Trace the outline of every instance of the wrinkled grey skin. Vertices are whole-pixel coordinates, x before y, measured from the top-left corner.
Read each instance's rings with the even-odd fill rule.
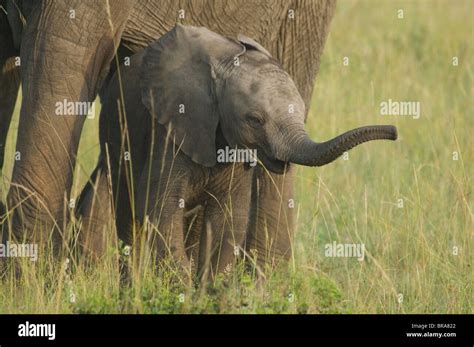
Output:
[[[10,107],[0,108],[0,144],[4,143],[19,82],[3,71],[10,62],[10,58],[21,46],[22,80],[22,101],[17,147],[23,158],[15,163],[11,188],[7,199],[8,207],[13,210],[19,201],[23,201],[11,220],[13,236],[30,241],[48,238],[52,229],[54,239],[59,243],[62,226],[69,213],[65,209],[70,189],[79,139],[85,117],[81,116],[62,117],[55,115],[55,103],[65,98],[71,101],[93,101],[106,77],[117,47],[119,53],[128,54],[139,51],[171,29],[178,20],[184,24],[208,27],[212,31],[228,36],[234,36],[241,33],[258,41],[279,61],[294,80],[307,108],[309,104],[315,78],[334,9],[334,1],[310,0],[209,0],[191,1],[159,0],[109,0],[110,8],[106,7],[107,2],[91,0],[77,1],[20,0],[16,2],[23,15],[19,16],[10,0],[0,0],[10,8],[8,17],[13,33],[1,30],[2,40],[16,41],[17,47],[11,48],[0,62],[2,69],[0,80],[2,87],[2,102],[6,102]],[[293,231],[293,210],[288,208],[287,200],[293,198],[292,169],[283,176],[258,169],[253,179],[252,202],[254,202],[246,248],[258,250],[260,264],[271,263],[276,259],[290,256]],[[186,11],[184,19],[177,18],[179,9]],[[69,18],[71,8],[75,10],[75,19]],[[294,15],[293,19],[288,15],[290,10]],[[5,17],[1,14],[3,26]],[[101,177],[95,174],[93,180]]]
[[[261,45],[249,38],[240,36],[238,40],[223,37],[204,28],[178,25],[159,40],[131,59],[131,65],[120,67],[120,78],[116,74],[108,85],[101,116],[101,137],[102,157],[106,157],[112,169],[113,191],[122,196],[128,196],[128,187],[116,183],[127,174],[119,169],[125,152],[130,152],[133,169],[135,211],[138,221],[147,221],[157,228],[146,238],[155,244],[159,257],[169,255],[180,261],[184,267],[190,269],[189,257],[197,258],[198,273],[210,272],[211,276],[230,268],[237,255],[236,250],[244,250],[250,213],[253,170],[241,163],[217,163],[216,151],[225,147],[255,150],[262,165],[273,173],[282,175],[291,163],[313,166],[321,166],[333,161],[345,151],[363,142],[380,139],[396,139],[396,129],[390,126],[374,126],[356,129],[325,143],[312,143],[304,129],[305,105],[292,79]],[[119,208],[120,221],[117,226],[123,240],[132,241],[132,213],[127,214]],[[186,211],[204,205],[201,229],[189,228],[185,220]],[[110,124],[119,124],[121,94],[125,108],[125,122],[131,147],[126,144],[122,147],[123,132]],[[199,241],[199,252],[188,242],[186,248],[186,238]],[[97,213],[94,209],[85,207],[85,219],[95,219],[86,215]],[[179,113],[180,106],[185,106],[184,113]],[[120,93],[120,79],[123,86],[123,94]],[[91,230],[93,234],[100,235],[100,231]],[[116,200],[119,206],[127,203]],[[91,248],[99,246],[95,242]]]

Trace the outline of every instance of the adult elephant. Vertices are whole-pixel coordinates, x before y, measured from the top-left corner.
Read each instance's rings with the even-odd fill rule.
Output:
[[[49,238],[53,229],[53,239],[59,242],[62,229],[68,217],[68,202],[79,139],[85,115],[59,115],[55,113],[57,102],[92,102],[107,76],[113,58],[117,51],[132,53],[139,51],[171,29],[178,22],[195,26],[204,26],[222,35],[231,36],[241,33],[258,41],[279,61],[292,77],[308,109],[314,82],[336,1],[314,0],[123,0],[105,1],[85,0],[44,1],[22,0],[9,7],[9,17],[18,11],[23,12],[16,17],[26,20],[16,27],[13,37],[21,40],[21,76],[23,97],[16,149],[22,159],[15,162],[7,204],[11,212],[9,222],[15,238],[29,241]],[[292,169],[285,175],[276,175],[260,169],[254,180],[253,197],[254,204],[247,246],[248,250],[257,250],[261,265],[290,255],[293,232],[293,211],[287,202],[293,198],[293,180]],[[3,128],[8,122],[10,111],[0,115]],[[12,88],[16,85],[11,78]]]

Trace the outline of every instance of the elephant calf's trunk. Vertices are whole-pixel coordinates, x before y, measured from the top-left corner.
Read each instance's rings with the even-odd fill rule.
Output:
[[[322,166],[332,162],[345,152],[362,143],[374,140],[397,140],[397,131],[395,126],[367,126],[351,130],[332,139],[326,142],[320,143],[315,143],[306,136],[297,144],[292,149],[288,159],[289,162],[306,166]]]

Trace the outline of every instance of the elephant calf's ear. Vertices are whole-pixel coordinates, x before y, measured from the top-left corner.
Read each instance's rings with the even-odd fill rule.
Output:
[[[239,42],[243,45],[248,49],[253,49],[258,51],[266,55],[271,58],[272,57],[271,55],[264,47],[254,40],[248,37],[241,34],[239,34],[237,38]]]
[[[207,45],[219,45],[220,41],[227,42],[224,38],[204,28],[177,25],[174,29],[152,44],[145,50],[140,75],[142,101],[150,113],[154,117],[172,133],[176,145],[181,146],[181,150],[195,162],[208,167],[216,165],[215,135],[219,119],[214,94],[215,77]]]

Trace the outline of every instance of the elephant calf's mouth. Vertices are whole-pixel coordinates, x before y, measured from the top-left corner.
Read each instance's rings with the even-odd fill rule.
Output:
[[[262,153],[260,150],[258,158],[259,160],[259,164],[263,166],[268,170],[274,173],[278,174],[282,174],[288,171],[290,164],[289,162],[285,162],[274,158],[270,158],[270,157],[266,155],[262,155]]]

